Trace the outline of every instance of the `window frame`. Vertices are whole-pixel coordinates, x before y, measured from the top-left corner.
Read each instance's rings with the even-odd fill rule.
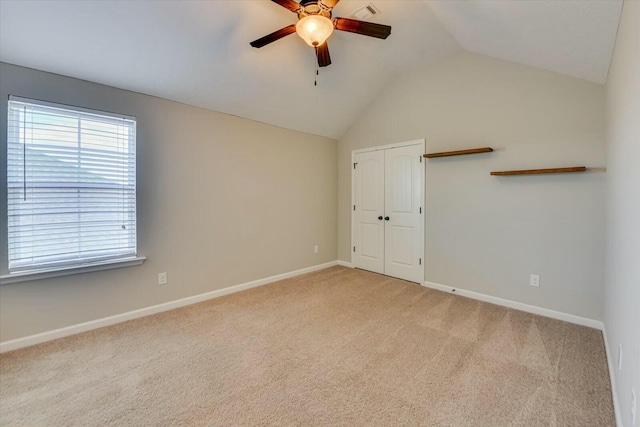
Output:
[[[0,275],[0,284],[19,282],[101,270],[118,268],[142,264],[147,258],[138,255],[138,223],[137,192],[138,188],[137,177],[137,121],[136,117],[117,113],[22,97],[9,95],[6,105],[6,133],[5,160],[1,170],[3,175],[2,205],[6,208],[3,211],[3,233],[6,237],[2,243],[6,251],[6,258],[2,260],[2,271],[8,273]],[[133,122],[134,135],[128,143],[133,144],[134,156],[134,176],[135,184],[133,188],[135,205],[133,216],[135,227],[134,237],[135,241],[133,254],[126,254],[111,256],[103,256],[93,259],[89,257],[75,261],[71,260],[62,261],[57,265],[53,262],[47,264],[15,267],[10,270],[9,235],[9,147],[11,102],[20,102],[44,107],[60,109],[91,116],[95,116],[106,123],[112,118],[116,121],[126,120]]]

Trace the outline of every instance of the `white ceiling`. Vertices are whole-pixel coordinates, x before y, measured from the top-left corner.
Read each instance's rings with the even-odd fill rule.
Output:
[[[393,26],[392,35],[385,41],[337,31],[328,39],[333,64],[320,72],[318,86],[314,88],[315,58],[313,50],[294,34],[261,49],[251,48],[248,42],[295,22],[294,14],[268,0],[150,1],[0,0],[0,61],[70,76],[178,101],[309,133],[339,138],[388,82],[407,70],[429,65],[464,49],[599,82],[605,81],[613,46],[622,0],[543,0],[479,1],[372,0],[382,13],[371,21]],[[334,16],[347,16],[368,2],[364,0],[342,0],[334,10]]]
[[[612,54],[623,0],[513,0],[509,1],[459,0],[436,1],[430,0],[427,4],[465,50],[527,65],[542,68],[599,83],[605,83]]]

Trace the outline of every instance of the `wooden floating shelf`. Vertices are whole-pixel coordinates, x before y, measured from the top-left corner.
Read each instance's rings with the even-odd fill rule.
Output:
[[[493,152],[494,150],[490,147],[484,147],[472,149],[462,150],[443,152],[424,154],[423,157],[428,158],[434,158],[454,156],[462,155],[477,154],[482,153]]]
[[[578,167],[570,167],[558,168],[540,169],[524,170],[502,171],[497,171],[491,172],[491,175],[496,176],[519,175],[547,174],[563,173],[586,172],[586,166],[580,166]]]

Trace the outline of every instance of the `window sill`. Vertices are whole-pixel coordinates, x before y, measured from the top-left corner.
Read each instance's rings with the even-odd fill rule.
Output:
[[[141,265],[146,259],[146,257],[133,257],[128,258],[89,263],[76,266],[71,266],[59,268],[53,268],[33,270],[14,273],[0,276],[0,284],[6,284],[22,282],[83,273]]]

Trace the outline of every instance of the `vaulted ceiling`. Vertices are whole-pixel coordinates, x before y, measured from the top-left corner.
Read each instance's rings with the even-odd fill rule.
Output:
[[[381,13],[371,21],[393,26],[392,34],[386,41],[336,31],[328,40],[333,64],[321,70],[315,87],[315,52],[294,34],[260,49],[251,48],[248,42],[297,21],[294,14],[268,0],[155,1],[53,0],[0,0],[0,61],[65,75],[173,100],[305,132],[336,138],[343,134],[386,84],[406,71],[431,64],[463,50],[484,54],[601,83],[605,82],[623,0],[522,0],[500,1],[478,0],[372,0]],[[369,1],[342,0],[334,10],[334,16],[348,16]]]

